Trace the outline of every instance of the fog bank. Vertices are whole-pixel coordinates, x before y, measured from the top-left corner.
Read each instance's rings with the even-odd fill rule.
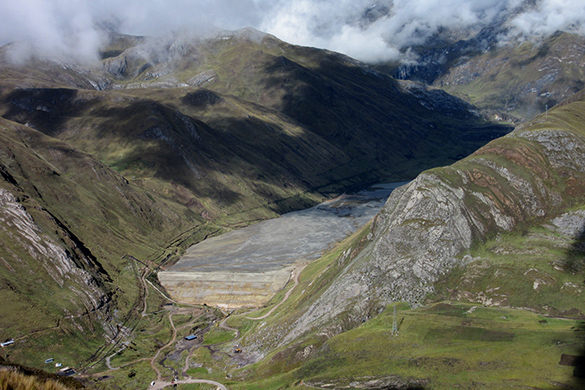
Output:
[[[27,43],[20,46],[23,55],[32,50],[46,56],[68,57],[81,61],[95,60],[100,47],[106,38],[103,27],[107,26],[127,34],[157,36],[184,30],[203,33],[213,26],[229,30],[251,27],[270,33],[289,43],[318,47],[341,52],[363,61],[370,62],[405,59],[404,52],[407,47],[421,43],[444,27],[455,29],[477,29],[499,18],[509,17],[509,33],[500,39],[505,40],[521,35],[535,40],[559,30],[566,30],[583,34],[585,29],[581,21],[585,19],[585,3],[571,0],[343,0],[130,0],[122,2],[115,0],[26,0],[17,1],[0,0],[0,45],[15,41]]]

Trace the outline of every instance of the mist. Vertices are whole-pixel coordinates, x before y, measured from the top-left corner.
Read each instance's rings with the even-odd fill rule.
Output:
[[[34,54],[49,57],[87,62],[97,60],[99,49],[108,37],[103,28],[107,25],[119,32],[134,35],[159,36],[179,31],[189,31],[201,35],[215,27],[227,30],[253,27],[276,36],[286,42],[338,51],[366,62],[397,61],[410,61],[407,48],[421,43],[444,27],[462,31],[466,29],[477,30],[498,18],[508,18],[508,33],[501,37],[502,42],[517,38],[538,40],[559,30],[584,34],[585,4],[572,0],[371,0],[135,0],[122,1],[116,0],[0,0],[0,46],[12,42],[19,42],[13,51],[21,59]]]

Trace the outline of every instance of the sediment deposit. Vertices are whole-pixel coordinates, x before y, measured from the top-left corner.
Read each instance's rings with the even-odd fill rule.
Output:
[[[158,274],[162,284],[176,301],[193,304],[205,304],[231,310],[242,307],[259,307],[266,303],[285,286],[290,277],[291,270],[299,263],[306,263],[318,258],[330,246],[353,232],[373,217],[378,211],[392,190],[403,183],[390,183],[353,195],[346,195],[306,210],[286,214],[277,219],[261,222],[246,228],[208,239],[189,248],[180,261],[168,270]]]

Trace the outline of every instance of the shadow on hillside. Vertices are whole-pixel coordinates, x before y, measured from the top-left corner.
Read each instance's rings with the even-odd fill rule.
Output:
[[[578,388],[585,388],[585,322],[582,322],[576,331],[579,333],[579,339],[581,346],[578,356],[575,362],[575,367],[573,372],[573,376]]]
[[[573,366],[573,375],[571,379],[571,385],[578,389],[585,389],[585,319],[581,318],[583,321],[575,329],[579,350],[577,355],[567,357],[563,356],[566,360],[565,364]],[[567,272],[580,275],[583,280],[582,287],[585,287],[585,226],[583,226],[580,233],[576,238],[574,242],[567,252],[564,261],[564,267]]]
[[[332,170],[350,160],[346,156],[310,134],[293,134],[273,120],[263,120],[262,111],[252,111],[250,115],[242,116],[231,112],[229,107],[209,112],[204,121],[197,118],[200,113],[222,102],[223,98],[211,91],[199,90],[180,97],[181,105],[176,107],[148,99],[138,100],[122,107],[110,106],[94,109],[91,114],[95,121],[95,131],[98,139],[121,140],[122,145],[127,145],[124,158],[112,165],[113,169],[126,173],[142,169],[167,182],[176,183],[187,188],[199,198],[210,198],[228,207],[241,204],[250,195],[240,191],[242,187],[253,189],[253,193],[269,208],[279,214],[314,205],[314,201],[302,194],[297,195],[298,199],[283,198],[283,189],[291,188],[285,193],[298,193],[297,188],[308,190],[331,183],[335,177],[322,171],[330,166]]]
[[[283,56],[276,58],[265,67],[265,90],[280,90],[283,94],[281,112],[294,119],[335,146],[348,148],[354,156],[363,156],[371,164],[380,164],[384,166],[400,166],[413,169],[413,175],[431,167],[450,164],[473,152],[491,140],[509,133],[512,128],[489,123],[476,116],[468,104],[441,91],[426,90],[422,87],[415,87],[405,90],[395,79],[357,64],[348,63],[344,57],[331,55],[321,60],[318,68],[306,67]]]
[[[134,99],[123,105],[103,98],[99,102],[79,99],[77,89],[43,89],[15,90],[3,99],[8,109],[5,118],[30,126],[47,135],[58,138],[65,131],[75,128],[77,133],[69,142],[75,147],[77,138],[89,140],[83,150],[98,157],[109,156],[109,166],[124,175],[142,177],[155,177],[172,184],[181,200],[191,196],[180,187],[188,188],[197,198],[209,198],[226,207],[238,206],[249,195],[241,191],[242,186],[252,189],[262,203],[278,214],[314,205],[314,200],[302,194],[289,199],[286,194],[299,194],[298,188],[309,190],[333,184],[341,175],[335,170],[351,160],[346,154],[313,135],[304,133],[294,134],[279,126],[277,121],[265,121],[261,114],[273,114],[270,110],[257,107],[252,115],[242,116],[220,107],[219,114],[211,113],[204,122],[196,118],[199,113],[221,103],[224,99],[213,91],[200,90],[178,97],[187,115],[175,107],[152,99]]]
[[[28,125],[40,131],[49,136],[54,137],[63,131],[66,120],[70,117],[79,115],[93,103],[88,100],[81,100],[77,99],[78,91],[74,89],[56,88],[40,88],[38,89],[22,89],[16,90],[6,96],[4,100],[8,110],[4,117],[15,122]]]

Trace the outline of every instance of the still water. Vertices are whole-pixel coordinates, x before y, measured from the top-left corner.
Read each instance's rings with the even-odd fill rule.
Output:
[[[250,272],[263,272],[281,269],[298,262],[317,259],[330,247],[354,232],[376,215],[392,191],[407,182],[380,184],[354,194],[344,195],[311,208],[285,214],[278,218],[261,222],[248,227],[208,239],[189,248],[181,259],[168,271],[181,272],[208,272],[217,271]]]

